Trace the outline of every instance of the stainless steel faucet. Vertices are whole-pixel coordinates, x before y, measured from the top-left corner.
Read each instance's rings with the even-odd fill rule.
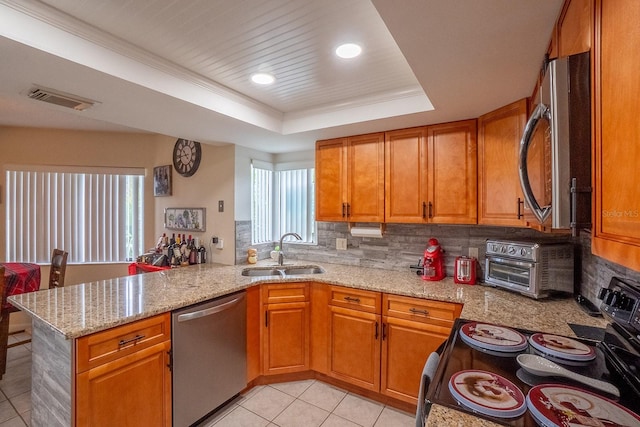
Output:
[[[287,236],[293,236],[298,240],[302,240],[301,236],[299,234],[292,232],[288,233],[286,233],[282,235],[280,239],[279,246],[280,250],[278,256],[278,266],[282,266],[284,262],[283,247],[283,239]]]

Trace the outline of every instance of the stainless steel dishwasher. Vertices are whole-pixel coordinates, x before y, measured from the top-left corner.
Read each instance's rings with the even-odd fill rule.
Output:
[[[234,294],[174,311],[172,315],[172,343],[173,361],[172,378],[173,426],[177,427],[190,426],[236,395],[246,387],[246,308],[245,291]]]

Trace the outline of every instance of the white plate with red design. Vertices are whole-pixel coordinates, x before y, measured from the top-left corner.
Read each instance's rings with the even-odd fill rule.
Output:
[[[542,384],[531,388],[526,398],[526,404],[531,414],[539,425],[548,426],[614,426],[640,426],[640,416],[611,400],[588,391],[567,385],[547,384]]]
[[[507,327],[487,323],[475,322],[470,322],[463,325],[460,329],[460,336],[463,341],[468,344],[479,348],[493,351],[513,353],[525,350],[528,346],[527,340],[525,336],[519,332]]]
[[[500,418],[514,418],[523,415],[526,411],[526,402],[525,397],[521,390],[510,381],[499,375],[487,371],[477,370],[464,370],[453,374],[449,382],[449,389],[453,397],[461,404],[479,413]]]
[[[567,337],[542,333],[536,333],[530,336],[529,341],[533,348],[541,352],[560,359],[583,362],[590,361],[596,358],[596,354],[594,348],[573,339]]]

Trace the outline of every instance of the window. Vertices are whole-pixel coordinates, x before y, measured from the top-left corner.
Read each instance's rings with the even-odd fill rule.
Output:
[[[251,214],[252,224],[252,244],[266,243],[279,240],[281,235],[288,232],[297,232],[302,238],[302,242],[311,243],[316,242],[314,168],[298,164],[279,164],[274,167],[268,163],[252,161],[252,210]]]
[[[21,262],[49,263],[53,248],[59,248],[69,252],[69,263],[101,263],[130,261],[144,251],[143,221],[144,217],[144,169],[116,168],[37,167],[9,166],[6,171],[6,260]]]

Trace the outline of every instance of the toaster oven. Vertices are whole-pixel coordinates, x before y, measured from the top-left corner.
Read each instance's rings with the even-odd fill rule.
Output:
[[[553,293],[573,294],[574,288],[574,248],[571,243],[561,242],[538,242],[495,240],[487,240],[486,244],[485,277],[485,283],[497,287],[508,289],[536,299],[546,297]]]

